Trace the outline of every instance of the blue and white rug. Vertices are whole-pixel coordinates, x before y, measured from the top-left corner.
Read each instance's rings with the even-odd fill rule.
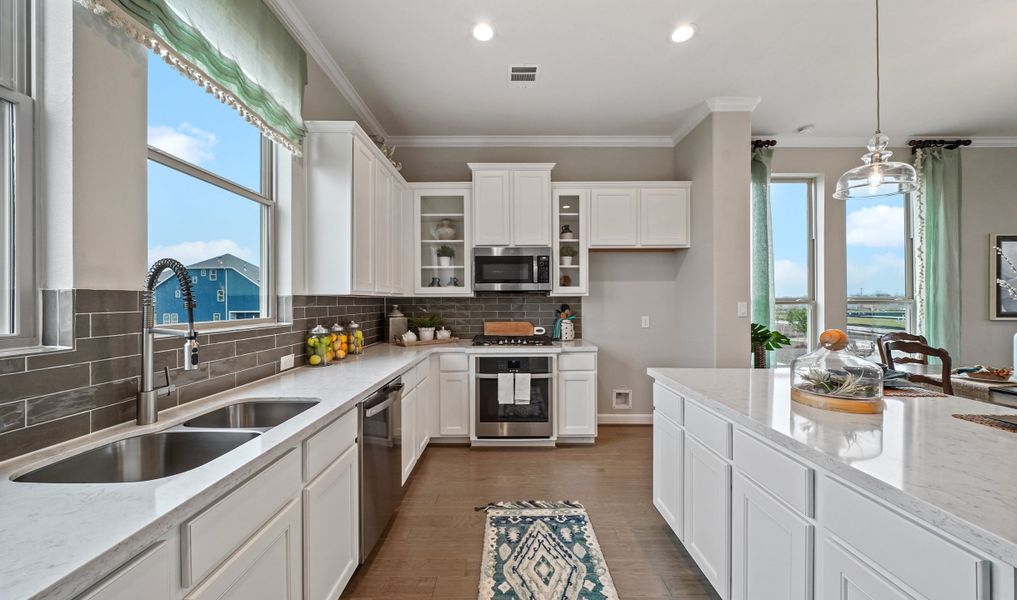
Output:
[[[584,507],[578,502],[524,501],[492,504],[478,509],[487,511],[485,541],[479,589],[479,600],[617,600],[618,596],[600,548]]]

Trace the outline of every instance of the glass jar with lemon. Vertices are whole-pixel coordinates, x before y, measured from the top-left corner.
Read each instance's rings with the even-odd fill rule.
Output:
[[[364,350],[364,333],[361,327],[361,325],[354,321],[352,321],[348,324],[347,333],[349,340],[349,345],[348,354],[363,354]]]

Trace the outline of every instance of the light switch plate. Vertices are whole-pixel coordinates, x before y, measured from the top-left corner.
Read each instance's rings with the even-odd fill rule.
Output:
[[[748,316],[748,302],[737,302],[737,317],[743,318]]]
[[[290,369],[294,367],[294,361],[295,359],[293,354],[291,354],[280,357],[280,371]]]
[[[647,315],[645,315],[641,317],[641,327],[644,328],[649,328],[650,326],[650,317]]]

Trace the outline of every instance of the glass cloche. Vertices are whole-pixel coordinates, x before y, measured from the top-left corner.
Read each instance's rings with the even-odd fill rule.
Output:
[[[856,355],[848,350],[849,338],[844,331],[833,329],[823,332],[819,338],[820,348],[815,351],[799,357],[792,362],[791,396],[793,400],[813,406],[851,412],[878,412],[882,405],[883,371],[879,365]],[[873,405],[867,409],[862,405]],[[859,402],[855,406],[852,401]]]

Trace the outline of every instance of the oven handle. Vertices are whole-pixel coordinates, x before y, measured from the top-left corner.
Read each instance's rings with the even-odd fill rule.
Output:
[[[378,414],[391,407],[394,399],[390,398],[382,402],[374,405],[369,408],[365,410],[365,418],[370,418]]]
[[[531,374],[531,379],[537,380],[550,379],[554,376],[551,374]],[[478,379],[497,379],[498,375],[496,374],[477,374],[474,376]]]

